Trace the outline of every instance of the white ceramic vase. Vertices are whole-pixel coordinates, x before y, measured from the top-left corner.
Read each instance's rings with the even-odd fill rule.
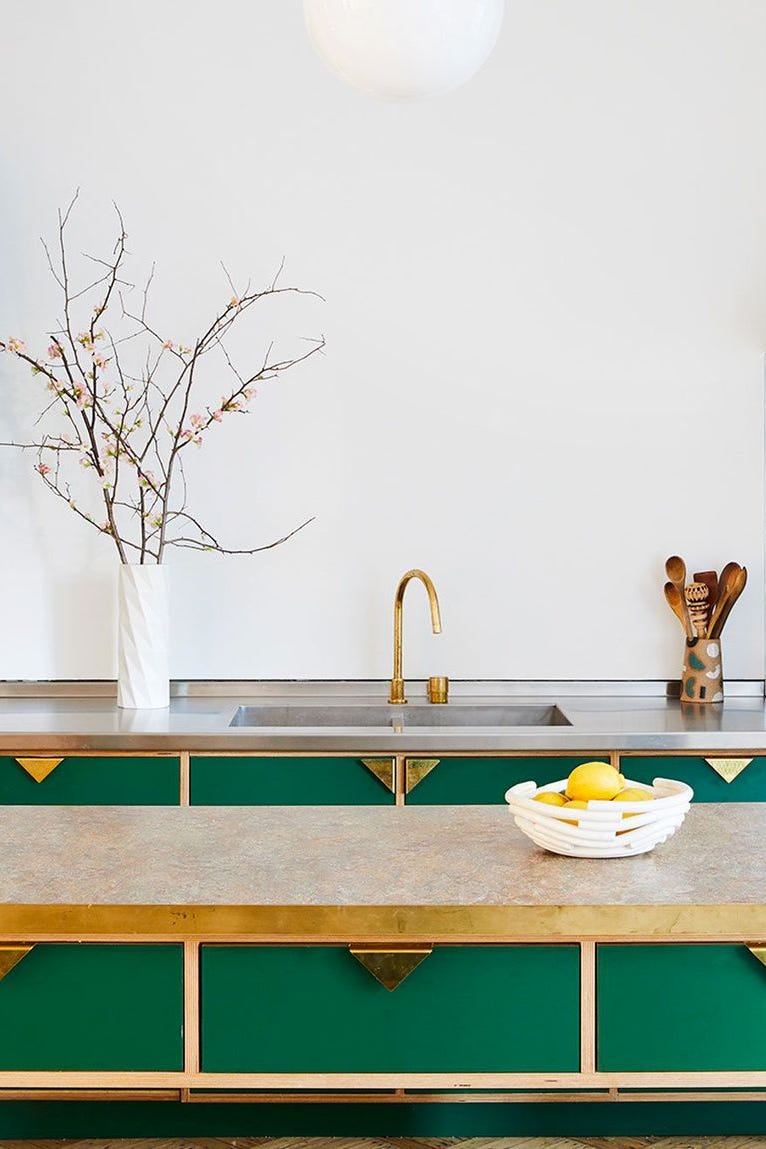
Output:
[[[166,569],[163,565],[130,565],[122,564],[119,569],[118,598],[118,706],[133,709],[156,709],[169,706],[169,671],[168,604]]]

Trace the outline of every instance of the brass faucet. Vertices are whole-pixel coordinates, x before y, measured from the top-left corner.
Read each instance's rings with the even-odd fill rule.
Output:
[[[403,656],[403,605],[404,593],[408,584],[415,577],[424,584],[429,600],[433,634],[441,633],[441,622],[438,598],[433,582],[425,572],[419,569],[412,569],[403,575],[397,587],[394,605],[394,640],[393,675],[390,687],[389,703],[394,704],[407,704],[402,668]],[[447,679],[429,679],[428,701],[437,702],[447,702]]]

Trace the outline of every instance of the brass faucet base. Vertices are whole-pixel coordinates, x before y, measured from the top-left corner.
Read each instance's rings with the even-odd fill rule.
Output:
[[[407,704],[407,699],[405,695],[404,684],[403,678],[392,679],[390,690],[389,699],[389,703],[394,704]]]

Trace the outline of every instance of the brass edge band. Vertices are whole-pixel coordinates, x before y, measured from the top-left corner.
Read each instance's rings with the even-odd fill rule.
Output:
[[[19,943],[31,940],[106,937],[128,940],[224,939],[347,944],[360,941],[403,943],[407,942],[452,943],[558,940],[562,941],[639,939],[744,941],[766,937],[766,904],[734,904],[720,905],[490,906],[240,906],[232,905],[184,906],[162,905],[0,905],[0,938]]]

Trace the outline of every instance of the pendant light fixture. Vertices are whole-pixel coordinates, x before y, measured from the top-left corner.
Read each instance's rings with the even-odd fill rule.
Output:
[[[304,15],[309,36],[316,51],[329,70],[348,83],[369,93],[392,99],[414,99],[448,91],[462,85],[478,71],[490,54],[497,40],[503,16],[504,0],[304,0]]]

